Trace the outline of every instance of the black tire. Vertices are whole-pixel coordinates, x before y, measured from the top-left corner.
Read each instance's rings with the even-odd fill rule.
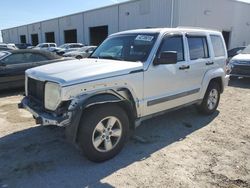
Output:
[[[74,58],[78,59],[82,59],[82,56],[79,55]]]
[[[95,107],[92,107],[84,113],[83,112],[82,118],[80,122],[78,133],[78,138],[77,140],[78,144],[82,150],[84,155],[90,160],[94,162],[100,162],[108,160],[112,158],[118,154],[122,149],[127,139],[129,130],[129,121],[125,111],[117,105],[111,104],[107,104],[105,105],[99,105]],[[107,117],[114,117],[118,119],[120,123],[122,132],[121,130],[121,135],[119,139],[110,151],[98,151],[98,149],[96,149],[92,140],[96,132],[96,128],[98,123]],[[102,144],[105,145],[102,147],[106,148],[105,143],[105,139]]]
[[[197,108],[199,112],[205,115],[209,115],[213,114],[216,110],[218,106],[220,99],[220,87],[218,83],[216,82],[211,82],[208,87],[202,102],[200,105],[197,105]],[[212,109],[208,107],[209,105],[208,106],[209,94],[210,94],[212,90],[216,90],[218,95],[217,102],[215,103],[213,108]]]

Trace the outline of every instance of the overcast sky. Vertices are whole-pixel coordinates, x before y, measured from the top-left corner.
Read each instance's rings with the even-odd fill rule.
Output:
[[[108,5],[112,4],[127,1],[125,0],[70,0],[72,1],[66,0],[2,0],[1,4],[0,17],[0,30],[3,29],[31,23],[61,16],[78,12]],[[249,3],[250,3],[250,0],[241,0]],[[0,33],[0,43],[2,38]]]

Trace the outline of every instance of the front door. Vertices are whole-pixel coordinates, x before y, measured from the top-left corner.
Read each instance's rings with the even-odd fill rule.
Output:
[[[151,64],[149,68],[144,74],[144,95],[145,103],[144,114],[145,116],[154,113],[160,112],[169,109],[197,100],[200,90],[202,77],[204,72],[199,72],[198,69],[202,70],[201,66],[196,67],[197,62],[190,61],[188,54],[188,48],[187,41],[187,37],[182,35],[167,35],[163,40],[158,50],[157,57],[164,51],[173,51],[177,52],[177,64],[169,64],[155,65]]]

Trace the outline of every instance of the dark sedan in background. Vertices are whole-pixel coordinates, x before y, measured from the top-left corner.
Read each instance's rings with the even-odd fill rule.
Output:
[[[25,71],[30,68],[56,62],[68,60],[52,53],[46,51],[38,50],[11,50],[9,51],[1,51],[0,54],[0,90],[24,87],[25,83]]]
[[[28,49],[26,48],[33,46],[31,44],[25,43],[21,43],[19,44],[15,44],[18,49]]]

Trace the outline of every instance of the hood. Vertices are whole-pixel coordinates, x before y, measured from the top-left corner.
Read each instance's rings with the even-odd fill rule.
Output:
[[[250,61],[250,54],[239,54],[235,56],[230,60],[233,61]]]
[[[27,70],[26,73],[29,76],[40,80],[47,81],[51,81],[59,83],[63,86],[71,85],[82,82],[87,82],[99,79],[104,79],[106,78],[128,74],[132,71],[139,70],[143,69],[143,63],[139,62],[116,61],[116,60],[92,59],[82,59],[80,60],[73,60],[54,63],[38,67]]]

